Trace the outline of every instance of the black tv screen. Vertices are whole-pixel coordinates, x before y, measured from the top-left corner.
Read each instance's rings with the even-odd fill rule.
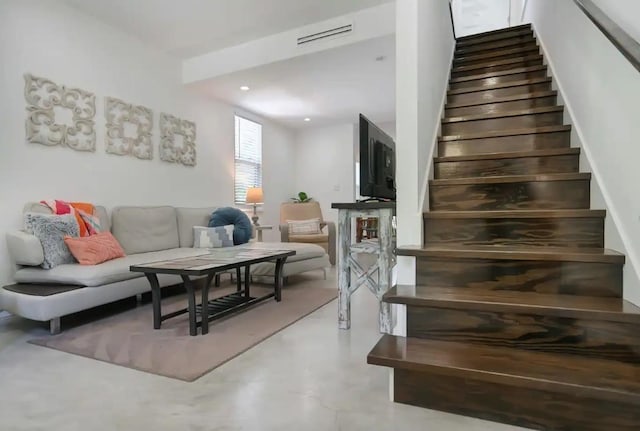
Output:
[[[378,199],[392,200],[396,200],[395,177],[395,143],[392,138],[369,120],[364,115],[360,114],[359,121],[359,144],[360,166],[360,194],[362,197]]]

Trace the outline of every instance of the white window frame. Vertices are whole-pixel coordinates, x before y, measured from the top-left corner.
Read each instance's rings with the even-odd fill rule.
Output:
[[[246,193],[237,194],[237,191],[239,187],[237,175],[238,171],[237,164],[243,164],[246,166],[254,166],[257,168],[258,172],[257,176],[251,184],[247,183],[242,187],[246,190],[247,187],[262,187],[263,167],[262,159],[263,139],[263,125],[259,122],[236,113],[234,116],[234,191],[233,189],[235,205],[246,205]],[[255,125],[259,126],[259,150],[258,148],[259,159],[257,162],[250,159],[245,159],[241,157],[240,131],[239,129],[244,121],[255,124]]]

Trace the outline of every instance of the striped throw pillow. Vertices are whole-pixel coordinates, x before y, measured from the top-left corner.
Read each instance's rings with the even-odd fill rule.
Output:
[[[320,226],[320,218],[313,218],[315,219],[301,220],[287,220],[289,228],[289,233],[292,235],[302,235],[319,234],[321,233]]]

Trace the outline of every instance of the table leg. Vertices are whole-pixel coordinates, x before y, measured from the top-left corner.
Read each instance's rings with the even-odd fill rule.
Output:
[[[191,336],[196,336],[197,334],[196,312],[195,293],[195,289],[193,281],[186,275],[182,275],[183,284],[187,292],[188,302],[188,307],[189,327]]]
[[[236,278],[237,290],[239,293],[242,289],[241,273],[241,269],[242,268],[238,267],[236,269]]]
[[[153,325],[154,329],[161,329],[161,291],[157,275],[154,273],[144,273],[149,282],[151,287],[152,298],[153,318]]]
[[[215,275],[215,287],[219,287],[220,286],[221,276],[219,273]]]
[[[208,299],[208,295],[210,286],[212,281],[214,277],[214,273],[210,273],[207,277],[201,293],[201,332],[203,335],[209,333],[209,322]],[[215,277],[219,276],[215,273]]]
[[[393,211],[390,209],[381,209],[379,217],[379,231],[380,251],[378,257],[379,278],[378,280],[376,296],[380,302],[379,311],[379,329],[381,333],[391,333],[392,327],[390,304],[383,301],[383,295],[391,288],[392,280],[392,274],[391,269],[394,251],[393,248],[393,232],[392,223]]]
[[[281,295],[283,280],[282,273],[285,261],[286,261],[286,256],[285,258],[277,259],[276,262],[274,280],[275,284],[274,289],[275,287],[275,299],[277,302],[281,302]]]
[[[250,284],[251,280],[250,273],[250,265],[246,265],[245,268],[244,275],[245,279],[244,284],[244,294],[245,298],[250,298]],[[238,271],[240,270],[238,267]]]
[[[339,240],[338,254],[339,258],[338,263],[338,283],[339,295],[338,299],[339,325],[340,329],[350,329],[350,297],[351,293],[350,288],[350,268],[349,261],[351,241],[351,219],[349,210],[339,210],[339,228],[338,232]]]

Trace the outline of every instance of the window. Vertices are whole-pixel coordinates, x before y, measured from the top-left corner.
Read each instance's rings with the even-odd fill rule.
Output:
[[[234,197],[236,205],[245,203],[247,189],[251,187],[262,187],[262,126],[263,125],[235,115],[235,168]]]

